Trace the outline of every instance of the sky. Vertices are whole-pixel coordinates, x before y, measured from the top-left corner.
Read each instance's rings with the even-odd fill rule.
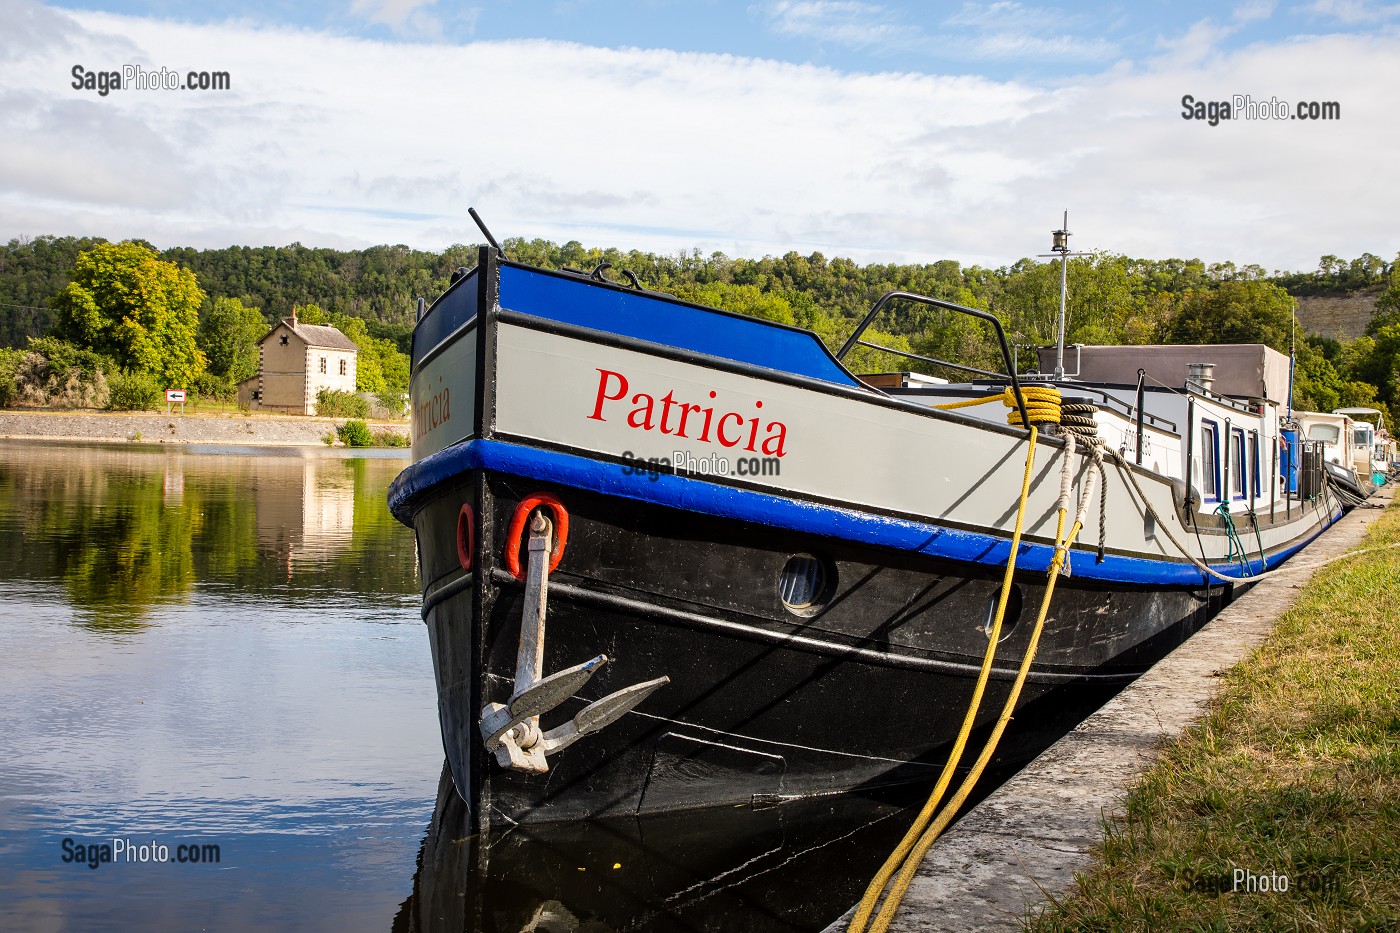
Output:
[[[1045,252],[1066,210],[1074,248],[1146,257],[1256,263],[1271,271],[1314,269],[1321,254],[1395,256],[1399,249],[1400,3],[1336,0],[1170,3],[878,2],[874,0],[539,0],[501,0],[481,6],[444,0],[112,2],[0,0],[0,240],[51,234],[147,239],[158,247],[301,244],[352,249],[386,242],[433,250],[482,240],[466,211],[475,205],[498,239],[519,236],[605,247],[752,257],[815,252],[867,262],[958,262],[996,267]],[[1339,119],[1217,119],[1186,119],[1185,94],[1204,105],[1228,101],[1336,104]],[[135,76],[166,70],[185,83],[189,72],[228,73],[227,89],[137,88]],[[127,71],[127,87],[101,93],[104,73]]]

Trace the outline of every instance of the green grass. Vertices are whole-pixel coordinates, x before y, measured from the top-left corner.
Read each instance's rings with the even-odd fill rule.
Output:
[[[1148,929],[1219,930],[1400,930],[1400,549],[1388,549],[1337,562],[1320,570],[1265,644],[1224,676],[1223,688],[1206,717],[1168,748],[1130,791],[1124,816],[1108,821],[1092,867],[1060,901],[1027,922],[1033,931]],[[1235,890],[1236,869],[1288,876],[1287,892]],[[1400,542],[1400,509],[1393,507],[1371,528],[1364,547]]]

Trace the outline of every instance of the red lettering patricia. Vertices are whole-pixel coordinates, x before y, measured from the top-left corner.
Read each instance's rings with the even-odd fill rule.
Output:
[[[592,411],[586,419],[606,422],[612,419],[619,420],[631,429],[689,438],[687,428],[694,430],[693,414],[702,421],[696,440],[729,448],[742,445],[750,451],[762,450],[766,455],[782,457],[786,454],[787,425],[779,420],[768,421],[759,434],[762,420],[727,409],[729,403],[721,401],[716,390],[708,390],[709,404],[699,404],[677,397],[677,389],[630,392],[632,384],[625,374],[597,367],[599,375]],[[764,409],[763,400],[753,400],[754,409]]]

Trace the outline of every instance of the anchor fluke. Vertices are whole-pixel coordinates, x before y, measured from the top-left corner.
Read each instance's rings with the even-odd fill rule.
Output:
[[[545,752],[554,752],[567,747],[579,738],[610,725],[643,701],[656,690],[670,682],[668,675],[656,679],[636,684],[617,691],[590,704],[578,713],[569,723],[546,732],[542,737],[541,744]]]

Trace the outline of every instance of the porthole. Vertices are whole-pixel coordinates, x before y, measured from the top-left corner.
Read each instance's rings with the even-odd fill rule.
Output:
[[[1006,610],[1003,617],[999,642],[1004,642],[1014,631],[1022,613],[1023,601],[1021,590],[1018,585],[1012,584],[1008,590]],[[989,598],[982,626],[984,636],[990,638],[997,608],[1000,598],[1000,586],[998,585]]]
[[[798,554],[789,558],[781,570],[778,589],[780,598],[787,609],[798,614],[809,614],[826,601],[835,576],[834,568],[829,569],[824,560],[809,554]]]

